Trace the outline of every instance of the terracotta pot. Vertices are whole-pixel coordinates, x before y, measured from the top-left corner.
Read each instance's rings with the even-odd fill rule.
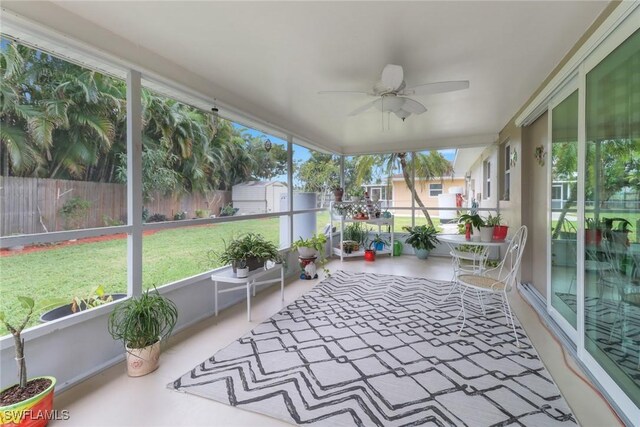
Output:
[[[602,230],[598,229],[586,229],[585,232],[585,244],[590,245],[600,245],[600,244],[602,240]]]
[[[156,370],[159,366],[160,348],[160,339],[157,342],[149,346],[139,349],[134,349],[127,347],[126,357],[127,365],[127,372],[129,376],[134,377],[142,376],[150,373]]]
[[[343,188],[339,188],[334,190],[334,197],[336,202],[342,202],[343,197],[344,193],[344,189]]]
[[[53,405],[54,389],[56,382],[56,378],[47,376],[45,377],[37,377],[49,379],[51,383],[47,389],[31,398],[12,405],[0,407],[0,425],[4,427],[13,427],[17,426],[24,427],[45,427],[48,423],[48,416],[51,416]]]

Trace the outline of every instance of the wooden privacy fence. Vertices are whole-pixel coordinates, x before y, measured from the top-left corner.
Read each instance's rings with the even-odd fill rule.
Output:
[[[65,230],[70,225],[61,212],[64,204],[75,197],[88,202],[88,207],[73,228],[89,228],[116,225],[119,220],[126,224],[127,208],[127,196],[126,185],[122,184],[16,177],[0,177],[0,236],[16,234],[29,234]],[[153,196],[153,201],[145,204],[150,214],[159,213],[164,214],[171,220],[176,213],[186,211],[188,218],[195,217],[195,209],[209,210],[213,214],[218,214],[221,207],[231,201],[231,193],[224,191],[213,191],[206,195],[192,194],[165,197],[157,194]]]

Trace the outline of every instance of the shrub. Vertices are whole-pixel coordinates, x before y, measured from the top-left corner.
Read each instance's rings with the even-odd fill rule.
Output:
[[[167,216],[163,214],[157,213],[155,213],[148,218],[147,222],[151,223],[156,222],[164,222],[168,220]]]
[[[196,209],[195,212],[196,217],[199,218],[208,218],[210,215],[210,211],[205,209]]]
[[[82,223],[86,216],[92,203],[79,197],[73,197],[65,202],[60,211],[61,215],[65,218],[65,228],[70,229],[77,229],[81,227]]]

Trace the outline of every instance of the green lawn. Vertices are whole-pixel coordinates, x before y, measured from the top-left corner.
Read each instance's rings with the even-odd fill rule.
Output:
[[[59,298],[70,301],[74,296],[87,297],[99,285],[103,285],[107,293],[126,293],[127,241],[124,237],[112,240],[68,245],[53,245],[42,251],[0,257],[0,311],[4,311],[10,320],[17,319],[25,313],[15,298],[20,295],[31,296],[37,301]],[[143,288],[157,287],[204,272],[219,265],[208,258],[208,252],[223,249],[223,240],[227,241],[237,234],[251,232],[261,233],[269,240],[279,244],[279,218],[240,221],[214,225],[194,226],[158,231],[143,237]],[[321,232],[329,221],[329,212],[319,212],[317,216],[317,230]],[[411,217],[396,217],[396,231],[402,231],[402,226],[411,224]],[[29,325],[38,324],[36,315]],[[0,335],[4,335],[7,331],[0,327]],[[433,219],[437,226],[440,221]]]
[[[38,301],[53,298],[63,298],[71,301],[74,296],[87,296],[97,285],[103,285],[108,293],[127,292],[126,267],[127,242],[125,238],[107,241],[77,244],[69,246],[53,246],[43,251],[0,257],[0,311],[4,311],[10,319],[17,319],[24,313],[16,300],[17,295],[31,296]],[[219,265],[208,260],[207,253],[211,250],[223,249],[223,240],[228,240],[239,233],[256,232],[277,243],[279,239],[279,218],[251,220],[214,225],[196,226],[159,231],[143,237],[143,289],[162,285],[206,271]],[[0,335],[4,335],[7,331],[2,327]],[[30,325],[37,324],[37,318],[31,321]]]

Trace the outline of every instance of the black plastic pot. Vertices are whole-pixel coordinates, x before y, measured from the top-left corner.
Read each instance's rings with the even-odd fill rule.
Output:
[[[67,304],[47,311],[40,316],[40,322],[44,323],[55,320],[74,314],[76,314],[72,312],[72,304]],[[125,298],[128,294],[110,294],[114,301]],[[81,303],[81,311],[86,310],[86,305]]]

